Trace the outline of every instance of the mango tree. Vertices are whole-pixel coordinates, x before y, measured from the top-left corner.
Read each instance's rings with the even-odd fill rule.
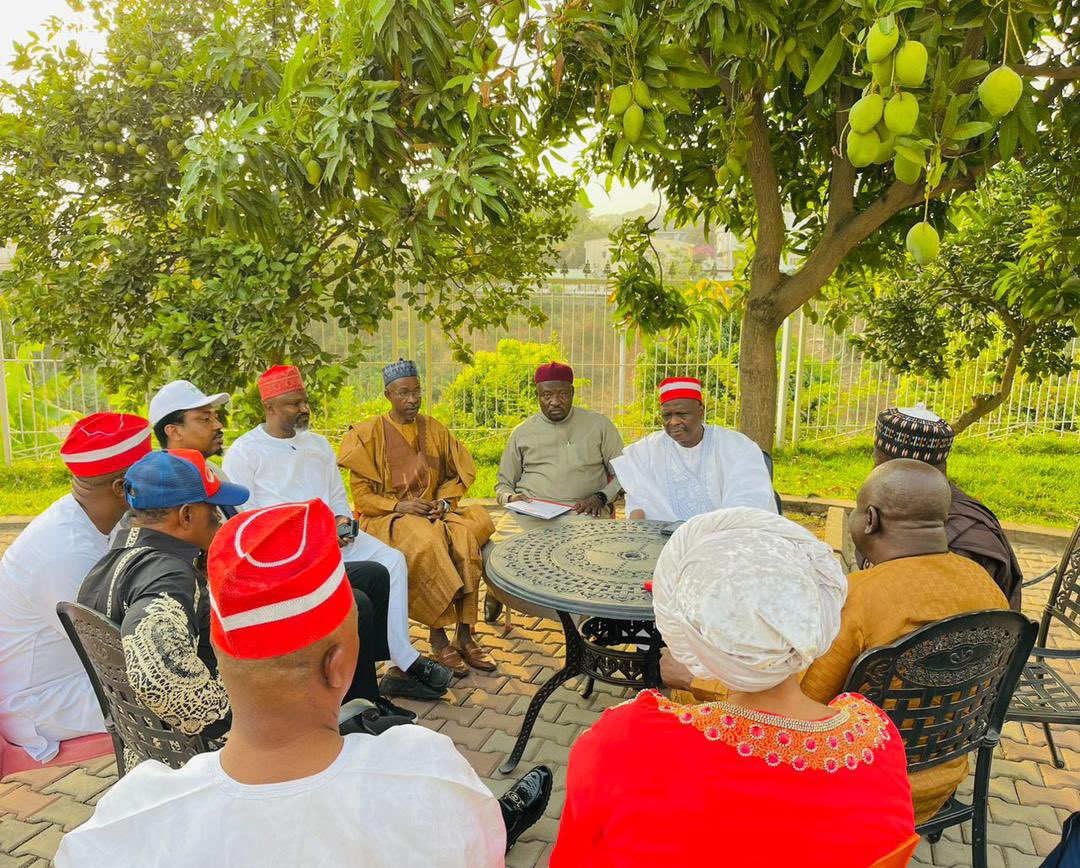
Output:
[[[971,187],[995,163],[1039,153],[1047,128],[1056,124],[1076,136],[1077,10],[1075,2],[884,0],[564,0],[543,20],[530,44],[542,52],[546,73],[537,83],[541,106],[537,134],[549,142],[585,136],[585,167],[628,182],[650,182],[665,198],[669,220],[726,226],[750,239],[740,351],[740,428],[766,449],[772,444],[777,386],[776,335],[785,318],[815,297],[844,266],[874,261],[880,248],[905,243],[911,255],[907,268],[934,261],[939,246],[944,200]],[[614,294],[623,314],[649,331],[658,331],[683,322],[682,301],[665,287],[651,256],[624,257],[614,277]],[[624,235],[637,250],[647,247],[649,227]]]

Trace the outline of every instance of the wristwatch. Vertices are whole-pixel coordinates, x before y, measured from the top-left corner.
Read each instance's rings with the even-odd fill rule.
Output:
[[[444,514],[448,513],[451,509],[451,505],[449,501],[443,498],[440,502],[443,508],[443,512]]]

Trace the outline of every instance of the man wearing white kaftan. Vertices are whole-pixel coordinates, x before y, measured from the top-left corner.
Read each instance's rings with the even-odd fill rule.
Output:
[[[741,433],[713,425],[704,424],[701,382],[691,378],[669,378],[660,385],[661,412],[664,428],[627,447],[612,463],[618,480],[626,494],[626,514],[628,518],[670,521],[684,520],[722,508],[750,507],[777,512],[769,471],[762,452],[754,442]]]

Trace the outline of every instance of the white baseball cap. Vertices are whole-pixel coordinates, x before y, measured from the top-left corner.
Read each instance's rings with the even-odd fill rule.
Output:
[[[230,395],[226,393],[206,395],[188,380],[177,380],[166,384],[151,399],[149,407],[149,419],[151,427],[156,426],[165,417],[177,411],[194,409],[209,406],[218,407],[230,401]]]

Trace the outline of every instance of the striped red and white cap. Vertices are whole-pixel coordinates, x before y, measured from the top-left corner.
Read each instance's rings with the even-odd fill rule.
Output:
[[[72,474],[79,477],[92,477],[125,470],[151,451],[149,422],[140,416],[121,413],[103,412],[90,415],[78,421],[72,428],[60,449],[60,456]]]
[[[339,549],[336,522],[331,510],[319,498],[303,503],[286,503],[238,514],[227,521],[217,533],[208,552],[208,580],[211,611],[211,637],[217,649],[228,656],[246,659],[261,659],[286,655],[315,643],[339,628],[353,604],[353,597]]]
[[[661,405],[671,400],[690,399],[703,402],[703,388],[700,380],[690,377],[672,377],[662,381],[659,386],[659,396]]]

